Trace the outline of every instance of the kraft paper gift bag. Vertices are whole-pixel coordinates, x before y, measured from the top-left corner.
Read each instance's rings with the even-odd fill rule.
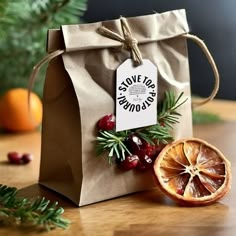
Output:
[[[116,70],[125,60],[130,58],[136,62],[143,59],[148,59],[158,69],[158,100],[163,99],[164,91],[171,90],[178,94],[184,92],[184,99],[188,98],[178,111],[182,115],[172,131],[175,139],[192,136],[192,127],[190,81],[188,56],[186,38],[196,41],[205,52],[214,70],[215,76],[218,76],[213,59],[208,52],[203,42],[196,37],[188,34],[189,30],[186,18],[185,10],[177,10],[163,13],[87,24],[71,25],[63,25],[60,29],[48,31],[48,56],[37,65],[34,74],[44,62],[50,61],[47,70],[43,98],[42,150],[39,183],[67,197],[79,206],[93,203],[139,191],[150,189],[155,187],[151,171],[120,171],[116,165],[109,165],[106,158],[107,153],[97,157],[95,151],[95,142],[97,134],[96,126],[99,119],[107,114],[115,113],[115,90]],[[108,29],[105,35],[98,31],[102,26]],[[205,102],[211,99],[215,94],[218,88],[216,84],[211,96]],[[127,25],[129,29],[128,36],[124,29]]]

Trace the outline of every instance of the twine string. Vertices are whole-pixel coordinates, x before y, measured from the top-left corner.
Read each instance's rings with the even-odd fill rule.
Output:
[[[53,59],[62,54],[66,51],[64,50],[57,50],[51,53],[46,56],[41,60],[34,66],[31,74],[29,78],[28,89],[28,108],[30,111],[30,98],[32,89],[35,82],[35,80],[40,69],[43,65],[49,62]]]
[[[123,31],[123,36],[122,36],[117,33],[110,30],[104,26],[99,27],[98,30],[99,33],[104,36],[120,42],[123,43],[123,46],[130,50],[131,54],[131,58],[132,58],[135,65],[141,65],[142,63],[142,55],[138,47],[138,41],[133,37],[129,26],[127,22],[126,18],[122,17],[120,19],[122,31]]]
[[[210,95],[200,101],[193,101],[192,103],[192,107],[195,108],[199,106],[203,105],[214,99],[219,89],[220,82],[220,78],[218,70],[215,62],[212,56],[205,43],[201,39],[194,35],[189,34],[185,34],[181,36],[188,39],[190,39],[194,42],[200,47],[207,58],[208,61],[212,68],[215,80],[213,89],[212,90]]]

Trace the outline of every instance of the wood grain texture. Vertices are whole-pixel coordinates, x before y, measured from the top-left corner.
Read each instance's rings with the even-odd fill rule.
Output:
[[[196,110],[212,113],[219,115],[223,119],[227,121],[236,121],[236,102],[234,101],[225,100],[219,99],[215,99],[215,100],[197,108],[196,109]]]
[[[189,208],[177,206],[174,202],[162,194],[158,189],[134,194],[99,203],[78,208],[72,203],[60,195],[47,189],[37,185],[37,181],[39,174],[40,152],[40,133],[38,132],[23,134],[4,134],[0,135],[0,183],[20,188],[20,195],[33,198],[39,195],[44,196],[54,201],[58,201],[65,209],[64,217],[69,218],[72,222],[71,226],[66,230],[57,229],[50,232],[40,233],[33,228],[0,227],[0,235],[9,235],[13,236],[28,235],[66,235],[107,236],[113,235],[117,236],[130,235],[128,236],[173,235],[177,236],[192,235],[213,235],[218,235],[230,236],[236,235],[235,214],[236,216],[236,191],[234,186],[229,194],[221,201],[210,206]],[[194,136],[204,139],[219,148],[230,161],[232,165],[233,183],[236,170],[235,147],[236,133],[236,122],[230,122],[228,121],[216,124],[194,126]],[[16,166],[8,164],[6,160],[6,154],[10,151],[29,152],[35,155],[34,159],[29,165]],[[226,112],[236,113],[236,109]],[[217,111],[225,108],[217,107]]]

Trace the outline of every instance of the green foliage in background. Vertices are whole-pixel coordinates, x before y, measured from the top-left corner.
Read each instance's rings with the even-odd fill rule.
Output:
[[[192,112],[193,124],[203,124],[218,123],[223,121],[221,117],[216,114],[211,113],[207,112],[199,111],[194,111]]]
[[[18,87],[28,87],[28,79],[32,69],[35,64],[46,55],[46,50],[45,52],[47,30],[50,28],[59,28],[60,25],[67,24],[78,23],[87,6],[87,0],[26,0],[22,1],[18,0],[0,0],[0,95],[9,88]],[[43,82],[43,73],[41,72],[36,82],[34,89],[40,96],[42,94]]]

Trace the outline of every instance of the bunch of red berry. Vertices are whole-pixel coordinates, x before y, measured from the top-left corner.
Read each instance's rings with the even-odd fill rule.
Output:
[[[147,142],[140,137],[134,132],[130,132],[126,139],[124,141],[125,146],[126,146],[130,153],[126,152],[125,159],[119,158],[116,157],[116,162],[121,169],[126,170],[130,170],[135,168],[140,170],[144,170],[149,169],[152,167],[155,160],[159,153],[163,148],[165,145],[161,143],[159,143],[159,145],[157,140],[153,140],[153,143],[151,144]],[[115,117],[112,113],[101,118],[98,122],[98,129],[100,130],[107,131],[114,130],[115,126]]]
[[[131,134],[127,139],[126,144],[132,155],[127,155],[124,161],[121,161],[119,164],[120,167],[125,170],[129,170],[135,168],[142,170],[150,169],[152,167],[155,160],[157,156],[164,146],[161,144],[157,145],[157,144],[152,145],[148,143],[139,137],[135,134]]]
[[[33,155],[29,153],[24,153],[22,154],[18,152],[9,152],[7,155],[7,156],[9,163],[18,165],[23,164],[27,164],[33,160]]]

